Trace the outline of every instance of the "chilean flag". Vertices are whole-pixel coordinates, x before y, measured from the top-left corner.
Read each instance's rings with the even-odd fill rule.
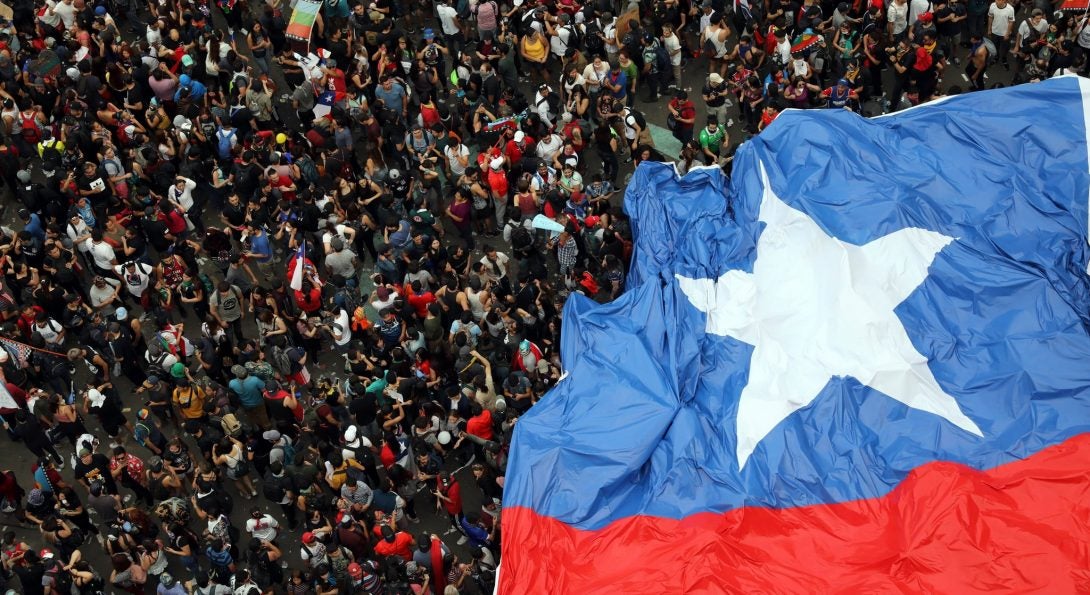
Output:
[[[680,178],[667,164],[640,164],[624,200],[636,237],[627,293],[603,306],[575,295],[566,303],[561,351],[567,376],[517,423],[506,478],[500,593],[660,594],[665,593],[1090,593],[1090,293],[1088,236],[1090,80],[1064,76],[1041,83],[953,97],[871,121],[842,110],[788,111],[738,150],[730,179],[715,169],[698,169]]]

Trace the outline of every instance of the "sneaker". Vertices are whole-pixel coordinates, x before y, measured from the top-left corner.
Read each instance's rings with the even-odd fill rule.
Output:
[[[451,534],[457,532],[457,529],[453,526],[448,529],[448,530],[444,532],[444,536],[445,535]]]
[[[457,545],[464,545],[468,540],[468,538],[464,535],[463,535],[457,540]]]

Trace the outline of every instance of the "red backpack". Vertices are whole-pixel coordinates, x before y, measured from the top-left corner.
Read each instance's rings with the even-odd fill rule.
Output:
[[[39,124],[35,117],[36,112],[32,112],[29,117],[20,111],[21,124],[22,128],[21,133],[23,140],[30,145],[36,145],[42,140],[42,132]]]

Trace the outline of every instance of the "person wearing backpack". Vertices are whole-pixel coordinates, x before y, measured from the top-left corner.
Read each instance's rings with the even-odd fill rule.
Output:
[[[971,46],[966,68],[966,74],[969,80],[970,89],[976,91],[984,88],[984,74],[987,67],[993,59],[992,52],[989,48],[990,41],[984,38],[980,33],[974,33],[970,35]]]
[[[216,148],[216,156],[221,163],[228,163],[232,160],[234,150],[238,143],[237,133],[231,123],[230,119],[224,118],[221,123],[215,134]]]
[[[640,78],[646,82],[648,90],[647,103],[653,103],[658,101],[660,93],[660,87],[665,87],[665,80],[671,69],[669,56],[665,49],[651,33],[645,33],[642,39],[643,70]]]

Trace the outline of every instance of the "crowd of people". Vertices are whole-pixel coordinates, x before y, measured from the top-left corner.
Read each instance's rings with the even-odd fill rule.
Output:
[[[632,243],[621,205],[622,173],[645,159],[675,161],[680,174],[697,165],[729,166],[731,153],[788,107],[894,111],[942,94],[981,89],[1000,68],[1015,84],[1086,70],[1090,36],[1084,13],[1064,13],[1047,0],[901,0],[865,2],[676,0],[436,0],[429,2],[325,0],[307,40],[287,35],[294,4],[267,0],[21,1],[0,25],[0,168],[8,226],[0,227],[1,414],[9,440],[30,452],[0,476],[0,510],[11,528],[0,542],[3,580],[18,593],[296,594],[491,593],[496,580],[507,453],[514,425],[564,374],[559,352],[562,304],[573,293],[604,302],[623,292]],[[656,146],[655,123],[672,133],[680,152]],[[736,117],[744,134],[731,139]]]

